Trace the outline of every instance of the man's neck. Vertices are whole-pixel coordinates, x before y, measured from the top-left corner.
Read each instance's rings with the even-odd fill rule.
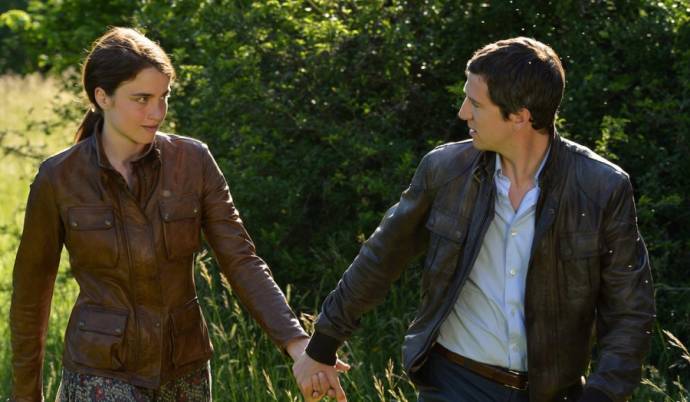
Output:
[[[550,136],[542,134],[533,130],[532,132],[516,138],[516,141],[504,150],[497,153],[497,157],[501,157],[502,174],[510,180],[512,186],[522,189],[529,189],[535,186],[534,177],[542,162],[548,149]]]

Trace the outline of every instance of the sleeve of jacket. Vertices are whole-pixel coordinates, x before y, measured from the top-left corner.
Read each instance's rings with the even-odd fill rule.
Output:
[[[413,257],[421,253],[427,244],[428,235],[424,227],[431,202],[426,177],[428,173],[429,155],[427,155],[419,165],[409,187],[403,192],[399,201],[386,212],[378,227],[361,248],[358,254],[335,288],[327,297],[322,306],[322,310],[315,324],[315,332],[306,350],[307,354],[315,360],[325,364],[334,364],[336,360],[336,351],[358,326],[361,316],[384,300],[392,283],[397,279]]]
[[[57,273],[64,236],[64,230],[50,180],[48,168],[43,165],[32,183],[28,199],[22,236],[15,261],[13,273],[13,290],[10,311],[11,344],[12,350],[12,401],[41,401],[43,397],[42,392],[42,372],[45,349],[45,342],[55,278]]]
[[[276,344],[284,350],[289,340],[308,337],[288,304],[284,294],[275,282],[268,266],[256,253],[255,247],[243,224],[238,212],[235,207],[224,176],[207,148],[204,145],[203,166],[203,212],[202,225],[204,234],[218,262],[221,271],[227,279],[237,296],[253,317]]]
[[[601,260],[601,282],[597,305],[597,320],[596,327],[598,350],[596,370],[588,377],[586,387],[592,387],[601,391],[614,401],[623,401],[630,396],[640,380],[642,361],[649,349],[655,313],[652,278],[647,250],[638,228],[632,187],[627,174],[621,173],[618,182],[615,186],[605,211],[603,232],[606,249]]]

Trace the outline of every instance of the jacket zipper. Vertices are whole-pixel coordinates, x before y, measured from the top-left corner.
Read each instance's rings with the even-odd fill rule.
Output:
[[[410,372],[418,368],[418,362],[421,356],[427,354],[435,339],[435,335],[447,317],[456,301],[459,291],[464,284],[478,255],[482,244],[477,244],[472,257],[469,261],[468,267],[464,270],[463,277],[459,279],[457,284],[453,289],[453,294],[457,297],[454,297],[452,302],[446,303],[443,307],[444,311],[442,317],[434,323],[431,333],[427,338],[423,346],[416,356],[411,361]],[[489,188],[488,202],[485,204],[490,206],[485,212],[480,225],[480,237],[482,240],[488,228],[489,217],[493,217],[494,193],[492,184],[487,184]],[[477,205],[476,198],[471,208],[472,209]],[[462,264],[462,257],[461,255],[459,264]],[[475,177],[476,181],[479,179]]]

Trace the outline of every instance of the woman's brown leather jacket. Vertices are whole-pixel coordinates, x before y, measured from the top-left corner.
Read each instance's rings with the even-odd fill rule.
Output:
[[[153,388],[168,380],[206,364],[212,353],[212,346],[196,295],[193,272],[194,253],[201,250],[201,231],[215,254],[221,270],[242,302],[275,343],[283,348],[289,340],[306,336],[264,261],[259,258],[235,208],[225,179],[205,144],[189,138],[158,133],[150,150],[154,156],[137,167],[155,173],[146,197],[136,197],[108,162],[96,134],[43,162],[31,187],[22,237],[14,266],[12,307],[10,315],[13,377],[13,399],[20,401],[40,401],[42,397],[42,369],[48,320],[54,283],[63,243],[69,252],[71,270],[81,289],[66,330],[63,363],[69,370],[124,379],[138,386]]]

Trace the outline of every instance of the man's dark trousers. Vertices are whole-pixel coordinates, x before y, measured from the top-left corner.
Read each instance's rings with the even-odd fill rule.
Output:
[[[419,386],[419,402],[529,402],[529,391],[512,389],[478,375],[450,361],[433,350],[429,355],[427,362],[422,369],[424,378],[429,386]]]

